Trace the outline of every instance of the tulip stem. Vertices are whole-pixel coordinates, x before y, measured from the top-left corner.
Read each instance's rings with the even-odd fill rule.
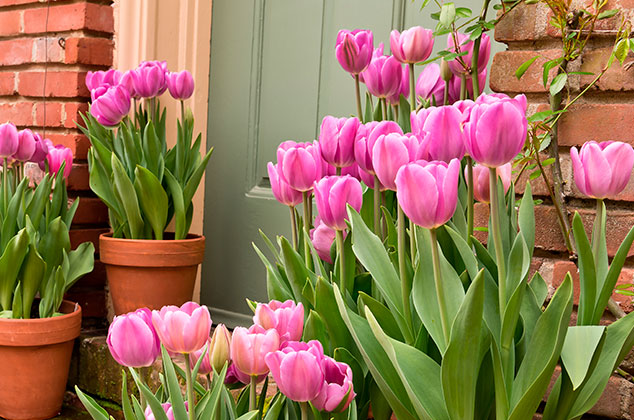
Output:
[[[298,249],[298,242],[297,223],[296,218],[295,207],[293,206],[289,206],[290,212],[291,224],[292,238],[293,248],[296,252]]]
[[[605,208],[603,203],[603,199],[597,199],[596,208],[596,213],[593,230],[592,237],[592,251],[595,263],[595,266],[598,266],[599,250],[601,239],[605,234],[603,221]]]
[[[184,100],[181,99],[180,101],[181,119],[181,125],[184,133],[185,118],[185,115]]]
[[[436,228],[429,229],[431,237],[432,258],[433,264],[433,270],[440,315],[442,328],[445,341],[445,346],[448,346],[450,337],[450,333],[448,321],[446,317],[447,313],[445,301],[444,285],[442,279],[440,260],[436,230]]]
[[[380,100],[381,104],[383,120],[388,120],[387,113],[387,99],[385,98],[381,98]]]
[[[3,203],[4,217],[8,216],[7,215],[8,205],[8,185],[7,181],[8,173],[8,158],[6,157],[4,158],[3,171]]]
[[[311,258],[310,251],[310,245],[308,241],[310,229],[310,218],[309,205],[310,207],[309,198],[309,192],[303,190],[302,194],[303,200],[303,227],[304,233],[303,237],[304,249],[304,256],[306,267],[310,267]]]
[[[413,331],[412,324],[410,303],[411,287],[411,283],[407,276],[406,261],[406,224],[405,215],[400,205],[398,205],[398,218],[397,241],[398,253],[399,271],[401,283],[403,306],[403,313],[409,333]]]
[[[374,207],[374,232],[376,236],[381,237],[380,220],[381,220],[380,205],[381,198],[380,187],[380,182],[377,176],[375,174],[374,177],[373,201]]]
[[[505,264],[504,253],[502,247],[502,242],[500,225],[499,212],[500,198],[498,194],[497,181],[498,176],[497,173],[496,168],[489,168],[490,203],[491,225],[491,231],[494,243],[497,267],[498,269],[498,288],[500,316],[503,316],[505,310],[506,300],[506,291]]]
[[[445,81],[444,86],[444,100],[443,98],[444,103],[443,103],[445,106],[449,104],[449,81]]]
[[[340,280],[340,284],[341,290],[345,292],[348,288],[345,266],[345,255],[344,244],[343,231],[339,230],[336,230],[336,245],[339,257]]]
[[[409,67],[410,95],[411,107],[411,111],[415,111],[416,109],[416,100],[415,83],[416,85],[415,78],[415,67],[414,63],[409,63]]]
[[[340,167],[336,167],[336,174],[337,176],[341,176],[342,174],[342,168]]]
[[[461,82],[460,87],[460,100],[463,100],[467,99],[467,91],[466,78],[466,74],[462,73],[461,72],[460,78]]]
[[[299,403],[301,410],[301,420],[309,420],[309,407],[308,402],[301,402]]]
[[[145,379],[145,370],[142,368],[137,368],[139,382],[144,385],[148,385]],[[142,391],[141,391],[140,387],[138,387],[139,391],[140,403],[141,406],[144,410],[147,406],[147,402]]]
[[[471,157],[467,155],[466,157],[467,171],[467,179],[468,197],[467,220],[467,225],[468,229],[467,236],[467,243],[471,246],[472,242],[472,238],[474,231],[474,192],[473,169],[473,162]]]
[[[189,355],[185,355],[185,367],[187,390],[188,410],[189,420],[195,420],[195,399],[193,381],[192,377],[191,364],[189,357]]]
[[[257,403],[257,394],[256,390],[257,386],[257,376],[254,375],[250,377],[249,402],[249,411],[252,411],[256,409]]]
[[[472,72],[471,76],[472,80],[473,92],[473,100],[475,101],[479,96],[481,91],[479,85],[479,70],[478,65],[479,59],[479,55],[482,37],[483,32],[481,32],[474,42],[471,67]],[[479,23],[485,22],[490,0],[484,0],[483,6],[479,20],[478,24]]]
[[[409,223],[409,227],[410,233],[409,231],[410,245],[410,252],[412,267],[415,267],[417,249],[416,248],[416,243],[414,234],[415,230],[415,225],[410,219]]]
[[[357,111],[359,120],[363,122],[364,121],[362,107],[361,102],[360,87],[360,83],[359,74],[354,74],[355,85],[356,103],[357,107]]]

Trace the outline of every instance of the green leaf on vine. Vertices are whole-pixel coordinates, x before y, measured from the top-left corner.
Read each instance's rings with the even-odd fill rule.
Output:
[[[566,73],[561,73],[557,75],[556,75],[554,79],[552,81],[550,85],[549,91],[552,96],[556,95],[560,92],[562,91],[566,84],[568,76]]]
[[[456,11],[455,4],[452,2],[446,3],[442,5],[439,17],[439,22],[441,26],[446,28],[450,28],[452,24],[455,20],[456,15]]]
[[[597,16],[597,20],[606,19],[614,16],[620,11],[617,9],[610,9],[612,10],[607,10],[603,11]]]
[[[515,77],[519,80],[525,73],[528,69],[539,57],[540,56],[535,56],[521,64],[515,72]]]

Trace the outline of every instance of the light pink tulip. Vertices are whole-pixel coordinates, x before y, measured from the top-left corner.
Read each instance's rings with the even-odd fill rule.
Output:
[[[265,362],[265,357],[268,353],[279,350],[280,340],[277,330],[273,329],[266,330],[258,325],[254,325],[248,329],[242,327],[238,327],[234,329],[232,337],[231,356],[232,361],[236,368],[248,376],[257,376],[266,374],[270,371]]]
[[[310,232],[310,238],[317,253],[322,260],[332,264],[331,251],[336,235],[336,231],[328,226],[320,220],[315,221],[315,227]]]
[[[272,300],[268,304],[258,303],[253,320],[256,325],[259,325],[265,329],[274,329],[278,332],[281,344],[287,341],[297,341],[301,339],[304,326],[304,308],[301,302],[297,304],[291,300],[283,302]]]
[[[8,158],[15,154],[18,150],[19,144],[19,137],[17,128],[11,123],[0,124],[0,158]]]
[[[373,121],[367,123],[359,128],[355,142],[355,158],[360,169],[372,175],[375,174],[372,162],[372,151],[377,139],[382,135],[393,133],[403,134],[401,127],[393,121],[385,121],[377,122]],[[371,183],[370,187],[374,187]]]
[[[489,203],[490,199],[489,168],[481,165],[475,165],[473,168],[474,197],[478,202]],[[511,162],[496,168],[497,174],[502,181],[505,194],[508,190],[511,182],[512,168]],[[465,179],[467,179],[467,169],[465,166]]]
[[[166,75],[166,81],[170,94],[174,99],[183,100],[190,98],[194,91],[194,80],[190,72],[186,70],[178,72],[171,72]]]
[[[285,141],[277,148],[278,169],[278,173],[284,181],[296,190],[303,192],[312,190],[314,182],[322,178],[322,158],[318,142],[297,143],[293,141]]]
[[[599,143],[591,141],[585,143],[578,152],[575,146],[570,150],[575,182],[581,193],[590,197],[601,199],[618,195],[626,186],[630,178],[634,162],[634,151],[630,145],[622,142],[608,141]]]
[[[363,199],[362,194],[362,188],[358,180],[348,175],[344,176],[328,176],[315,183],[314,192],[317,209],[322,221],[328,226],[336,230],[342,231],[346,229],[347,211],[347,205],[352,206],[357,212],[360,211]]]
[[[161,405],[163,409],[164,410],[168,420],[174,420],[174,416],[173,409],[171,403],[167,402],[162,404]],[[145,408],[144,415],[145,419],[148,420],[155,420],[155,416],[150,406],[149,405]],[[185,403],[187,407],[187,402],[185,402]]]
[[[341,412],[348,408],[348,407],[356,395],[354,391],[352,371],[350,367],[346,363],[338,362],[331,357],[325,356],[322,360],[321,364],[324,375],[324,383],[321,391],[316,398],[311,401],[314,407],[320,411],[332,412],[337,411]]]
[[[162,343],[168,351],[175,353],[191,353],[203,347],[208,340],[212,323],[209,312],[206,306],[201,306],[194,302],[187,302],[180,307],[174,306],[165,306],[159,311],[156,310],[152,311],[152,322]]]
[[[283,204],[292,207],[296,206],[302,202],[302,196],[301,192],[294,189],[285,181],[282,178],[279,173],[279,164],[274,164],[270,162],[266,165],[273,194],[278,201]]]
[[[392,56],[387,56],[383,55],[374,57],[366,70],[362,73],[364,82],[369,92],[373,95],[379,98],[386,98],[392,96],[400,89],[402,76],[402,68],[400,63]]]
[[[411,119],[412,127],[412,131],[420,137],[425,138],[425,149],[427,156],[427,160],[440,160],[448,162],[455,158],[460,160],[464,155],[464,144],[461,126],[463,115],[459,109],[453,106],[441,106],[422,109],[417,113],[412,112]]]
[[[338,32],[335,49],[336,57],[338,61],[344,70],[352,74],[358,74],[365,70],[370,63],[373,51],[373,33],[369,30],[357,30],[352,31],[346,30],[341,30]]]
[[[126,89],[129,94],[131,98],[139,98],[140,96],[136,92],[134,88],[134,82],[132,77],[134,70],[129,70],[124,72],[121,77],[119,81],[119,85]]]
[[[434,44],[433,31],[423,28],[419,26],[415,26],[400,33],[396,30],[392,30],[390,37],[390,48],[395,58],[402,63],[417,63],[426,60],[431,54]]]
[[[36,146],[36,139],[32,131],[28,129],[25,129],[18,132],[18,148],[16,152],[13,156],[13,159],[24,162],[29,161],[32,157],[35,152]]]
[[[332,166],[341,168],[349,166],[354,163],[354,144],[360,122],[356,117],[350,118],[336,118],[332,116],[325,116],[321,124],[319,138],[319,146],[323,159]]]
[[[450,68],[456,76],[471,73],[472,59],[473,56],[474,42],[470,40],[468,34],[457,33],[456,36],[458,47],[457,49],[452,34],[448,34],[447,44],[448,50],[452,52],[458,52],[462,53],[467,51],[467,54],[460,57],[467,66],[467,70],[459,63],[457,59],[448,62]],[[479,73],[486,68],[490,55],[490,51],[491,45],[489,36],[483,33],[481,41],[478,58],[478,71]]]
[[[400,206],[413,223],[424,228],[436,228],[450,220],[454,213],[457,201],[457,192],[460,164],[459,160],[455,159],[448,163],[436,161],[432,162],[420,161],[403,166],[396,175],[397,197]]]
[[[137,368],[151,366],[160,354],[160,342],[151,321],[151,311],[146,308],[142,308],[135,311],[119,316],[115,316],[108,330],[107,340],[107,344],[111,354],[117,363],[124,366]]]
[[[64,163],[63,176],[67,179],[72,169],[73,159],[73,154],[70,148],[65,147],[61,145],[56,145],[58,146],[48,148],[48,152],[46,158],[48,164],[49,172],[52,174],[57,174]]]
[[[416,136],[411,134],[401,135],[394,133],[386,135],[383,135],[378,138],[374,146],[372,156],[374,169],[379,180],[387,189],[396,190],[395,178],[398,171],[403,165],[420,159],[422,151],[420,141]]]
[[[209,355],[211,346],[211,337],[207,341],[206,345],[199,349],[188,354],[192,368],[193,368],[200,358],[203,357],[203,359],[200,365],[198,372],[200,374],[206,375],[212,372],[213,368],[211,364]]]
[[[417,98],[420,98],[435,106],[440,106],[444,104],[444,91],[445,83],[441,77],[440,70],[440,66],[436,63],[430,63],[424,67],[418,78],[416,85],[416,92]]]

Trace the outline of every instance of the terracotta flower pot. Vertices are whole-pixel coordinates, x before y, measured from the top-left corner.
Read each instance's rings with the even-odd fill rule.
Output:
[[[100,260],[105,264],[110,293],[112,298],[115,314],[119,315],[144,307],[151,309],[158,309],[166,305],[180,305],[192,299],[198,267],[203,262],[205,243],[205,237],[191,234],[185,240],[137,240],[113,238],[111,233],[100,235]]]
[[[49,419],[60,413],[66,387],[74,341],[79,336],[81,327],[81,307],[71,301],[63,301],[60,311],[66,315],[40,319],[0,319],[0,403],[0,417],[8,419]]]

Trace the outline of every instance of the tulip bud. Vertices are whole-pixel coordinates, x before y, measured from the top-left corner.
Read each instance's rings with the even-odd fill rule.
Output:
[[[467,52],[467,54],[460,57],[462,61],[467,67],[466,69],[457,59],[451,60],[448,64],[452,72],[457,76],[470,73],[471,71],[473,51],[475,44],[470,38],[468,34],[456,33],[455,35],[457,43],[457,48],[455,43],[453,34],[449,34],[447,42],[448,50],[452,52],[461,53]],[[487,34],[482,34],[481,42],[478,57],[478,73],[479,73],[486,68],[490,54],[490,39]]]
[[[150,311],[146,307],[124,315],[116,316],[113,321],[108,330],[107,341],[108,347],[113,357],[120,365],[137,368],[151,366],[160,354],[160,343],[157,335],[152,325]]]
[[[489,178],[490,170],[486,166],[476,165],[473,168],[474,197],[478,202],[489,203],[490,201],[490,187]],[[496,168],[497,176],[501,178],[505,194],[508,190],[511,182],[512,166],[510,162],[506,164]],[[465,179],[467,178],[468,168],[465,166]]]
[[[36,146],[36,140],[32,131],[28,129],[23,129],[18,134],[18,149],[13,156],[14,159],[20,161],[25,162],[30,160],[35,152]]]
[[[452,73],[448,63],[444,58],[442,60],[441,58],[440,71],[440,76],[443,81],[447,82],[451,80],[453,76],[453,73]]]
[[[108,90],[95,99],[90,108],[90,112],[97,120],[101,124],[105,126],[116,126],[129,112],[131,104],[130,96],[127,90],[122,86],[109,87]]]
[[[402,70],[401,81],[399,89],[391,96],[387,97],[387,102],[392,105],[400,105],[400,99],[401,95],[408,99],[410,93],[409,66],[401,66]]]
[[[373,49],[373,35],[371,31],[367,30],[356,30],[352,31],[344,30],[339,30],[337,37],[335,51],[337,60],[344,70],[352,74],[358,74],[365,70],[368,66],[372,57]]]
[[[320,127],[319,142],[319,146],[322,158],[329,164],[341,168],[349,166],[353,164],[355,160],[354,155],[354,145],[356,136],[361,122],[356,117],[350,118],[337,118],[330,116],[325,116]]]
[[[174,306],[165,306],[159,311],[156,310],[152,311],[152,322],[162,343],[169,352],[186,354],[198,350],[204,346],[208,339],[211,327],[211,320],[209,312],[206,306],[201,306],[194,302],[187,302],[180,307]]]
[[[426,150],[430,159],[448,162],[455,158],[461,160],[464,155],[464,144],[461,126],[462,120],[462,114],[459,109],[452,106],[443,106],[439,107],[433,107],[426,110],[422,110],[418,113],[424,114],[424,124],[418,124],[412,126],[412,131],[421,137],[428,133]],[[415,132],[415,128],[419,130]]]
[[[418,78],[416,85],[416,96],[435,106],[439,106],[444,104],[444,93],[445,83],[441,77],[441,67],[435,63],[430,63],[423,69]]]
[[[279,333],[274,329],[266,330],[258,325],[254,325],[248,329],[241,327],[235,328],[232,336],[231,351],[231,359],[236,368],[246,375],[253,376],[258,376],[268,373],[269,369],[265,362],[265,357],[268,353],[273,352],[278,350],[280,345]]]
[[[57,146],[48,148],[48,153],[46,158],[48,163],[49,171],[52,174],[57,174],[61,168],[63,163],[64,165],[63,176],[67,179],[72,169],[73,159],[73,154],[71,149],[58,144]]]
[[[293,300],[288,300],[282,303],[276,300],[273,300],[266,304],[259,303],[256,308],[255,314],[253,318],[254,323],[266,329],[276,329],[280,338],[280,344],[289,341],[297,341],[301,339],[304,325],[304,308],[302,303],[296,304]]]
[[[315,228],[311,229],[310,234],[310,238],[317,253],[322,260],[332,264],[331,252],[332,246],[335,240],[336,234],[335,230],[329,227],[318,218],[315,223]]]
[[[579,152],[575,146],[570,149],[570,155],[573,166],[575,184],[581,193],[587,196],[599,199],[615,196],[624,190],[630,178],[634,162],[634,151],[630,145],[622,142],[608,141],[599,143],[591,141],[585,143]]]
[[[195,366],[198,362],[201,357],[204,357],[199,367],[198,373],[205,375],[209,374],[213,369],[210,362],[209,352],[210,350],[210,339],[208,339],[207,344],[200,349],[188,354],[189,356],[191,366]]]
[[[402,73],[402,65],[392,56],[387,56],[383,55],[381,56],[373,57],[367,69],[362,73],[364,82],[369,92],[373,95],[379,98],[386,98],[395,94],[399,89],[401,85]]]
[[[231,335],[224,324],[219,324],[215,329],[212,335],[209,347],[209,357],[211,366],[218,374],[223,369],[226,363],[230,362],[231,342]]]
[[[434,44],[433,31],[423,28],[419,26],[415,26],[400,33],[397,30],[393,30],[390,35],[390,48],[395,58],[402,63],[417,63],[426,60],[431,54]]]
[[[17,152],[19,144],[19,138],[17,128],[11,123],[5,123],[0,125],[0,157],[5,159],[12,156]]]
[[[167,70],[164,62],[151,61],[141,63],[137,69],[133,70],[131,74],[134,90],[140,97],[149,98],[158,96],[164,92],[167,88],[166,72]]]
[[[34,132],[35,145],[35,149],[33,154],[29,160],[29,162],[39,163],[38,164],[41,168],[45,168],[44,163],[46,159],[48,152],[48,146],[45,140],[38,134]]]
[[[302,193],[292,188],[281,176],[279,172],[279,164],[274,164],[270,161],[267,165],[267,169],[272,191],[275,198],[281,203],[290,207],[294,207],[302,202]]]
[[[373,165],[377,176],[380,181],[386,188],[394,191],[397,189],[394,181],[398,170],[404,165],[420,158],[422,150],[419,139],[413,135],[400,135],[396,133],[380,136],[375,143],[373,150]]]
[[[328,226],[336,230],[342,231],[346,229],[346,221],[348,218],[347,209],[347,205],[353,207],[357,212],[360,211],[363,199],[363,192],[359,181],[351,176],[347,175],[345,176],[328,176],[315,183],[314,192],[317,209],[322,221]]]
[[[303,192],[312,190],[314,182],[318,180],[322,177],[322,159],[318,143],[297,143],[293,141],[288,141],[283,143],[279,146],[277,151],[278,167],[278,173],[284,181],[290,185],[293,189]]]
[[[174,99],[185,100],[192,96],[194,89],[194,80],[190,72],[186,70],[179,72],[171,72],[167,74],[167,86],[171,95]]]
[[[89,91],[95,90],[99,87],[110,87],[114,86],[118,84],[121,78],[122,74],[118,70],[114,69],[109,70],[105,71],[87,72],[85,79],[85,84]]]

